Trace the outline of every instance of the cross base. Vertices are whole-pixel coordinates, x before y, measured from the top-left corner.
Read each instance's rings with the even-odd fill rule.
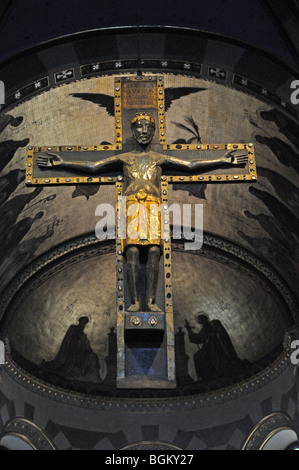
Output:
[[[167,320],[165,312],[125,312],[123,324],[123,337],[122,348],[118,350],[118,355],[119,361],[123,366],[122,371],[118,369],[117,384],[118,388],[176,388],[176,382],[169,372],[169,368],[173,369],[174,365],[168,360],[169,356],[169,348],[175,346],[169,344],[167,332]]]

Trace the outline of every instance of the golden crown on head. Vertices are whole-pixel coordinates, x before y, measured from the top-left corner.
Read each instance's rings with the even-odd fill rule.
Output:
[[[133,124],[137,121],[141,120],[145,120],[149,121],[153,124],[155,125],[155,120],[153,116],[149,113],[145,112],[138,112],[133,115],[131,119],[131,124]]]

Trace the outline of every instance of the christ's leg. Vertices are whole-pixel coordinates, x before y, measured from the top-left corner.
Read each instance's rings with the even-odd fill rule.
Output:
[[[132,245],[127,247],[126,253],[127,269],[128,285],[131,303],[130,308],[129,306],[128,311],[132,312],[136,312],[141,310],[140,294],[140,255],[138,247]]]
[[[156,304],[156,293],[159,271],[159,264],[161,253],[160,246],[152,246],[149,248],[146,269],[147,292],[146,293],[146,303],[148,311],[162,312]]]

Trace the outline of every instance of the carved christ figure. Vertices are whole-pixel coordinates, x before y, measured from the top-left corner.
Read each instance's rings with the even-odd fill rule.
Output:
[[[247,161],[247,155],[234,156],[233,154],[236,150],[228,151],[222,158],[211,160],[207,159],[187,161],[175,157],[162,154],[152,151],[150,147],[155,131],[155,121],[152,115],[148,113],[135,113],[131,120],[131,130],[136,143],[136,148],[132,151],[112,156],[96,162],[82,161],[64,161],[60,155],[52,154],[37,157],[37,165],[42,168],[65,168],[77,171],[83,171],[94,175],[110,169],[116,164],[122,164],[124,180],[124,192],[127,209],[133,204],[138,203],[144,207],[145,223],[149,225],[149,216],[150,206],[154,204],[159,207],[161,203],[160,184],[163,168],[171,165],[184,171],[188,170],[193,172],[220,166],[245,165]],[[140,246],[147,246],[146,280],[147,284],[146,293],[146,303],[147,311],[161,311],[156,303],[156,291],[159,269],[159,264],[161,253],[161,220],[157,214],[156,224],[158,228],[153,237],[149,228],[146,238],[134,238],[127,237],[124,243],[124,254],[127,264],[128,282],[131,304],[127,311],[134,312],[141,311],[140,276]]]

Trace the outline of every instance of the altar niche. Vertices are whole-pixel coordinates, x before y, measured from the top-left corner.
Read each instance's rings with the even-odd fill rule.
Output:
[[[116,197],[116,280],[117,356],[117,388],[176,388],[174,329],[171,260],[171,239],[168,209],[168,185],[175,182],[203,182],[218,183],[255,181],[257,178],[253,144],[168,144],[166,140],[165,106],[165,90],[163,77],[116,77],[114,85],[115,144],[92,146],[27,147],[26,185],[36,185],[106,183],[115,184]],[[137,210],[136,215],[140,227],[144,229],[145,235],[134,239],[127,233],[128,223],[125,216],[125,232],[119,223],[123,210],[122,197],[126,198],[126,212],[133,202],[144,208],[143,215]],[[156,217],[156,236],[151,233],[148,220],[151,204],[160,205],[163,210]]]

